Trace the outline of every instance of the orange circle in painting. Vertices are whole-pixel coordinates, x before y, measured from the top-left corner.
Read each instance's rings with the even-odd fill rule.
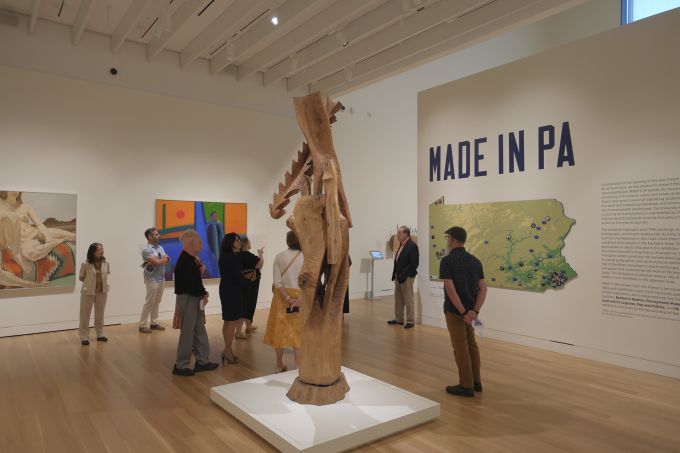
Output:
[[[176,217],[179,219],[181,219],[185,217],[185,212],[182,210],[178,210],[176,213]]]

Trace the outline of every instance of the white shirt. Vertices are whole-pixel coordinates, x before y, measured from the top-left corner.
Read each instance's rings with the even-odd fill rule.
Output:
[[[304,261],[302,253],[296,250],[288,249],[276,255],[273,266],[273,280],[274,286],[292,289],[299,289],[298,282],[298,278]],[[288,268],[283,276],[281,275],[291,261],[299,252],[300,254]]]

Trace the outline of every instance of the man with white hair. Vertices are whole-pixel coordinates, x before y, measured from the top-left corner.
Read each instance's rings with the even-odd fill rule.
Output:
[[[208,302],[208,293],[202,283],[201,273],[205,269],[198,259],[198,255],[202,248],[203,244],[197,232],[193,230],[187,230],[180,238],[183,248],[175,267],[175,283],[176,305],[175,311],[179,318],[180,334],[176,361],[172,373],[181,376],[191,376],[198,372],[217,369],[218,363],[208,361],[210,351],[203,310],[204,305]],[[192,350],[196,357],[196,361],[193,370],[190,366]]]

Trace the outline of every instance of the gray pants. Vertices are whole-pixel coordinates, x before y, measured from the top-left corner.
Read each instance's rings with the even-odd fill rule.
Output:
[[[176,310],[180,315],[180,333],[175,366],[178,368],[190,368],[192,350],[196,357],[196,362],[200,364],[204,364],[209,362],[209,344],[207,334],[200,311],[200,303],[201,297],[185,294],[176,295]]]
[[[399,322],[414,323],[414,301],[413,286],[414,278],[407,278],[404,283],[399,283],[395,278],[395,319]],[[404,318],[404,308],[406,313],[406,318]]]

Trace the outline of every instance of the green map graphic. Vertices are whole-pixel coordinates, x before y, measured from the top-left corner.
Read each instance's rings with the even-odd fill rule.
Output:
[[[562,203],[554,199],[533,200],[487,203],[445,205],[443,196],[429,206],[430,239],[429,266],[431,280],[439,280],[439,262],[446,253],[445,231],[452,226],[460,226],[466,229],[468,236],[465,249],[482,261],[487,286],[542,292],[549,288],[559,289],[577,275],[561,254],[565,238],[575,220],[565,216]]]

